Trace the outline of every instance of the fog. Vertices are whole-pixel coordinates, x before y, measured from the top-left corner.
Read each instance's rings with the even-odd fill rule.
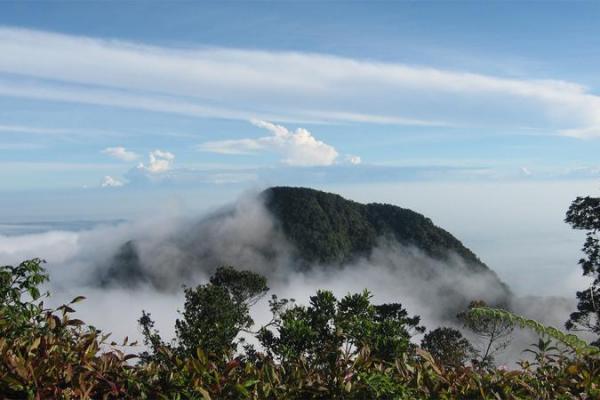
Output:
[[[48,288],[52,294],[49,303],[57,305],[83,294],[88,299],[78,305],[78,317],[106,331],[113,332],[113,338],[140,336],[136,321],[144,310],[151,312],[161,333],[167,338],[172,337],[177,310],[183,306],[182,285],[191,286],[205,282],[216,266],[225,263],[267,275],[272,293],[304,303],[317,289],[330,289],[338,296],[369,289],[373,294],[375,302],[401,302],[412,315],[420,315],[427,328],[456,324],[455,309],[465,306],[468,298],[485,298],[492,302],[501,300],[503,294],[490,276],[469,273],[462,260],[455,256],[444,262],[432,259],[416,249],[382,241],[369,257],[358,259],[342,268],[314,265],[309,272],[299,272],[295,265],[292,248],[256,196],[258,189],[241,193],[237,200],[224,208],[213,207],[203,212],[184,207],[157,204],[154,213],[128,221],[104,223],[72,229],[52,230],[34,233],[15,233],[13,224],[11,234],[0,235],[0,264],[13,264],[33,256],[45,259],[52,278]],[[583,235],[572,231],[562,221],[566,208],[576,195],[595,194],[589,182],[569,183],[562,182],[506,185],[379,185],[341,186],[324,188],[361,202],[388,202],[421,212],[460,239],[507,282],[516,295],[511,304],[515,311],[559,327],[563,324],[574,305],[574,291],[585,286],[577,263]],[[144,274],[153,278],[134,285],[111,281],[107,287],[99,287],[99,279],[115,272],[114,255],[128,240],[135,240]],[[267,304],[264,300],[252,311],[258,324],[269,319]],[[519,356],[520,346],[529,343],[534,336],[526,335],[505,358],[514,360]],[[529,296],[565,296],[567,299],[534,300],[523,298]]]

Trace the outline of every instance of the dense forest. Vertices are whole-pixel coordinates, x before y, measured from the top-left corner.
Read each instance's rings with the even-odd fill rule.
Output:
[[[437,226],[428,218],[411,210],[388,204],[363,204],[348,200],[339,195],[302,187],[272,187],[262,193],[267,209],[273,213],[288,238],[297,248],[297,256],[309,263],[343,263],[370,252],[382,238],[392,240],[404,245],[413,245],[433,257],[444,259],[453,253],[459,255],[475,270],[489,270],[477,256],[450,233]]]
[[[149,309],[138,319],[145,343],[113,342],[109,334],[72,317],[78,303],[86,299],[80,296],[57,308],[47,308],[42,286],[49,279],[42,260],[33,259],[11,266],[0,267],[0,393],[7,399],[32,398],[97,399],[101,398],[166,399],[600,399],[600,351],[597,343],[587,343],[576,336],[473,299],[470,306],[455,316],[463,331],[448,327],[439,327],[426,331],[420,319],[399,303],[375,304],[370,292],[352,293],[338,299],[329,291],[316,291],[306,305],[270,294],[267,279],[257,273],[228,266],[218,267],[207,283],[185,289],[185,302],[175,325],[176,338],[167,342],[157,331]],[[594,301],[600,279],[600,198],[577,198],[568,211],[566,221],[573,227],[587,232],[580,263],[584,274],[594,279],[590,288],[577,293],[578,308],[566,323],[567,329],[588,331],[598,336],[600,310]],[[377,219],[386,206],[349,206],[342,219],[348,222],[334,228],[340,235],[329,238],[337,249],[326,256],[337,258],[362,245],[346,241],[344,232],[355,232],[366,239],[384,230],[399,231]],[[511,335],[515,329],[531,329],[539,335],[539,340],[524,351],[532,356],[514,368],[497,365],[495,357],[510,345]],[[263,298],[269,299],[272,320],[257,327],[251,317],[252,307]],[[321,212],[332,198],[310,207],[311,212]],[[406,217],[428,226],[429,222],[407,211]],[[477,343],[469,341],[465,332],[480,339]],[[295,232],[302,228],[291,225],[285,228]],[[285,204],[275,208],[285,213]]]

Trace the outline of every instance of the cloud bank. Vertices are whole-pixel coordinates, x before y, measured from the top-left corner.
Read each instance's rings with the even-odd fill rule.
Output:
[[[574,82],[525,78],[511,78],[438,68],[372,61],[320,54],[199,47],[195,48],[168,48],[135,43],[4,27],[0,29],[0,51],[4,55],[0,61],[0,95],[97,104],[198,116],[246,120],[255,117],[265,120],[307,122],[353,122],[429,126],[467,126],[481,128],[511,128],[513,133],[530,129],[581,138],[600,136],[600,98],[584,86]]]
[[[293,249],[277,228],[277,223],[253,194],[247,194],[230,206],[199,217],[192,217],[176,213],[160,215],[127,223],[112,224],[78,232],[53,231],[44,233],[13,236],[0,236],[0,264],[11,264],[36,255],[47,259],[52,281],[50,289],[56,294],[51,303],[58,304],[80,294],[86,295],[89,299],[80,306],[77,316],[119,336],[139,337],[136,321],[143,309],[152,312],[162,333],[169,337],[173,335],[173,323],[183,303],[181,285],[193,286],[205,282],[218,265],[227,264],[255,271],[267,276],[272,293],[295,299],[304,304],[317,289],[330,289],[338,297],[367,288],[372,291],[376,302],[400,302],[413,314],[421,315],[425,324],[430,328],[443,324],[455,324],[454,315],[456,309],[465,306],[469,296],[486,299],[491,302],[502,298],[503,294],[489,275],[473,274],[460,258],[451,258],[447,263],[430,258],[417,249],[383,241],[370,254],[342,267],[314,266],[310,270],[301,271],[294,267]],[[513,303],[516,309],[527,316],[558,324],[565,320],[571,304],[559,299],[550,304],[535,298]],[[123,248],[124,243],[133,239],[141,262],[139,270],[129,269],[115,257]],[[269,316],[267,304],[263,301],[254,312],[258,324],[267,321]],[[139,279],[131,273],[142,274],[148,279]],[[527,337],[523,345],[529,344],[531,338]]]

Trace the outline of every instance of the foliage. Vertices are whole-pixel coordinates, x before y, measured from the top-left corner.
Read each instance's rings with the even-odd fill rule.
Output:
[[[72,305],[85,299],[79,296],[70,303],[54,309],[45,308],[41,300],[39,285],[47,280],[47,275],[43,269],[41,259],[24,261],[16,267],[8,266],[0,267],[0,290],[2,301],[0,305],[0,391],[4,398],[95,398],[103,396],[116,398],[120,395],[134,392],[139,383],[130,380],[135,369],[126,362],[133,357],[115,348],[105,352],[99,351],[111,345],[106,341],[108,336],[76,319],[69,318],[74,311]]]
[[[473,312],[472,309],[487,309],[485,302],[481,301],[474,301],[469,306],[469,311],[458,314],[458,318],[462,321],[465,327],[479,337],[481,347],[478,352],[479,356],[478,361],[482,366],[486,366],[493,365],[495,356],[509,346],[514,326],[513,321],[503,318],[498,318],[498,316],[483,312]]]
[[[363,350],[368,348],[372,356],[382,360],[391,361],[409,350],[411,331],[421,332],[425,329],[419,326],[419,317],[409,317],[405,309],[399,304],[372,305],[369,291],[358,294],[350,294],[339,300],[329,291],[318,291],[316,295],[311,297],[308,306],[294,306],[283,309],[277,299],[271,302],[271,308],[274,312],[274,318],[271,325],[276,332],[264,326],[259,333],[258,338],[269,356],[274,357],[284,362],[301,358],[314,368],[335,365],[340,362],[339,358],[350,360]]]
[[[573,228],[586,231],[586,239],[582,248],[585,257],[579,260],[584,276],[589,276],[593,278],[591,286],[586,290],[578,291],[576,295],[578,300],[577,311],[571,314],[566,324],[567,328],[573,330],[588,330],[600,336],[600,306],[599,302],[600,288],[600,198],[586,197],[578,197],[573,202],[567,212],[565,221],[570,224]],[[600,338],[597,343],[600,344]]]
[[[0,267],[0,304],[2,304],[0,311],[0,326],[8,325],[14,328],[5,334],[16,335],[24,334],[31,322],[36,322],[35,319],[39,318],[42,304],[37,302],[41,296],[39,285],[47,281],[49,277],[42,267],[43,261],[39,259],[31,259],[23,262],[16,266],[4,266]]]
[[[271,187],[263,193],[267,208],[275,215],[287,237],[298,248],[298,256],[310,264],[316,262],[331,264],[346,262],[357,256],[367,254],[374,248],[381,236],[391,238],[402,244],[416,247],[434,258],[445,260],[449,254],[457,254],[476,270],[489,272],[488,268],[468,249],[457,239],[449,233],[433,224],[431,220],[420,214],[410,210],[387,204],[362,204],[345,199],[338,195],[306,188],[284,187]]]
[[[164,344],[155,330],[148,314],[142,315],[153,356],[141,360],[127,352],[135,348],[125,340],[119,345],[107,341],[109,336],[71,317],[74,305],[84,298],[78,297],[69,304],[53,309],[44,308],[38,286],[47,279],[39,260],[30,260],[16,267],[0,267],[2,302],[0,306],[0,394],[6,399],[232,399],[348,399],[591,399],[600,398],[600,361],[596,353],[584,351],[560,351],[547,340],[541,340],[530,349],[533,354],[533,362],[522,362],[519,369],[511,370],[454,365],[450,368],[428,352],[408,343],[408,339],[418,325],[418,319],[409,316],[400,305],[373,306],[369,292],[351,294],[338,300],[329,292],[318,292],[307,307],[297,306],[291,300],[272,298],[271,305],[277,317],[260,332],[270,331],[277,345],[271,345],[266,355],[259,351],[233,354],[226,340],[208,352],[199,347],[193,353],[189,342],[183,351],[177,348],[181,343]],[[251,305],[261,295],[263,287],[257,277],[225,269],[200,291],[208,299],[220,299],[229,307],[234,303]],[[572,345],[576,343],[559,335],[552,329],[502,310],[472,308],[469,313],[531,327],[553,339]],[[192,307],[198,310],[202,324],[229,322],[247,327],[245,318],[222,319],[204,318],[204,307],[192,302]],[[248,278],[248,290],[229,279],[240,276]]]
[[[468,313],[472,318],[481,319],[502,321],[506,324],[512,326],[518,326],[522,328],[528,328],[533,330],[539,335],[549,337],[560,342],[579,354],[596,354],[600,352],[598,347],[591,345],[572,334],[566,334],[553,327],[547,327],[534,320],[528,319],[505,310],[489,308],[481,305],[480,306],[471,308]]]
[[[254,322],[250,316],[250,306],[256,303],[268,290],[266,280],[263,276],[247,271],[238,271],[230,266],[218,268],[208,284],[185,289],[185,301],[182,319],[176,319],[176,336],[175,350],[185,356],[194,355],[198,346],[211,354],[230,356],[238,348],[235,340],[241,331],[251,328]],[[150,345],[156,353],[160,346],[165,346],[155,330],[150,315],[144,312],[139,321],[145,338],[145,343]]]
[[[441,327],[433,330],[425,335],[421,343],[421,347],[432,355],[437,362],[446,367],[459,367],[464,366],[471,359],[476,356],[476,352],[472,345],[462,334],[459,330],[447,327]]]

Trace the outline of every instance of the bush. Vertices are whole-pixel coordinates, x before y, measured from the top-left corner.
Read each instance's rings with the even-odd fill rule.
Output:
[[[70,316],[82,296],[56,309],[44,308],[38,286],[47,279],[40,260],[29,260],[17,266],[0,266],[0,394],[7,399],[41,399],[52,398],[77,399],[443,399],[600,399],[600,362],[597,349],[573,337],[502,310],[475,307],[470,310],[471,317],[510,325],[531,328],[546,338],[533,346],[534,361],[521,363],[520,369],[472,368],[459,362],[465,354],[449,351],[454,347],[468,348],[462,337],[450,328],[439,328],[425,336],[422,349],[410,344],[411,334],[420,331],[418,318],[412,317],[398,304],[372,305],[370,293],[350,294],[338,300],[329,292],[318,292],[307,307],[295,305],[291,300],[271,299],[274,320],[258,332],[258,337],[264,345],[265,353],[248,346],[240,353],[232,351],[236,333],[252,324],[245,313],[252,303],[266,292],[266,282],[253,274],[228,268],[219,270],[211,282],[188,292],[182,317],[191,336],[180,335],[174,343],[164,344],[147,313],[141,318],[150,353],[128,354],[134,344],[109,342],[107,335]],[[214,299],[240,312],[217,317],[206,302]],[[220,332],[222,323],[231,324],[212,342],[206,339],[211,332]],[[249,287],[240,286],[239,277],[247,280]]]
[[[444,366],[451,367],[462,367],[476,355],[476,351],[468,340],[463,336],[461,332],[456,329],[447,327],[440,327],[426,334],[421,343],[422,348],[430,353],[435,359],[438,362]]]

